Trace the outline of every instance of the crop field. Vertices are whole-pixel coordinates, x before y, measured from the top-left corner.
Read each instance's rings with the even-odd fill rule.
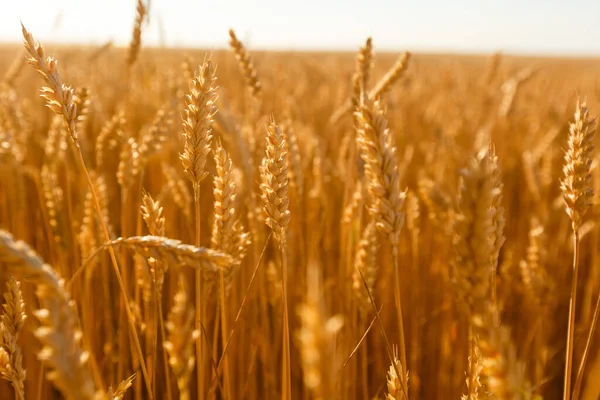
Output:
[[[0,46],[0,295],[0,399],[324,399],[532,399],[598,399],[600,395],[600,339],[597,328],[600,309],[600,153],[595,148],[596,115],[600,112],[600,59],[519,57],[504,54],[476,55],[378,53],[376,36],[356,45],[356,53],[254,51],[225,30],[221,49],[213,51],[145,47],[141,36],[146,9],[140,0],[130,46],[56,46],[23,27],[23,45]]]

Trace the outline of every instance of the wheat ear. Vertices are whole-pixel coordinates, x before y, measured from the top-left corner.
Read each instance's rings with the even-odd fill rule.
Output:
[[[248,89],[249,87],[250,92],[254,98],[258,99],[261,93],[262,86],[261,86],[256,69],[249,54],[241,42],[237,38],[232,28],[229,31],[230,38],[229,43],[236,56],[238,62],[243,73]]]
[[[453,225],[454,236],[453,240],[456,256],[453,266],[457,295],[465,301],[469,320],[469,341],[472,346],[474,339],[479,340],[484,383],[493,394],[499,398],[518,398],[528,385],[523,376],[523,365],[518,359],[507,327],[499,324],[497,306],[493,297],[493,278],[500,248],[504,241],[503,227],[504,211],[501,205],[502,185],[499,179],[497,158],[492,147],[479,151],[461,172],[457,212]]]
[[[379,98],[393,86],[393,85],[405,72],[409,64],[411,53],[407,52],[404,52],[386,74],[376,85],[373,89],[367,92],[365,87],[365,93],[368,93],[368,98],[375,99]],[[353,105],[352,101],[348,101],[333,113],[330,119],[330,123],[334,124],[343,116],[352,110]],[[355,88],[356,84],[354,84]]]
[[[136,14],[132,36],[127,55],[126,63],[129,71],[137,60],[140,52],[141,44],[142,24],[147,12],[147,8],[143,1],[144,0],[138,0],[136,7]]]
[[[25,311],[25,306],[19,282],[11,275],[6,283],[7,289],[4,295],[5,303],[3,306],[3,312],[0,318],[0,374],[3,378],[11,383],[15,392],[15,396],[17,400],[25,400],[24,382],[26,377],[26,372],[23,367],[22,353],[17,343],[19,333],[23,327],[26,318]]]

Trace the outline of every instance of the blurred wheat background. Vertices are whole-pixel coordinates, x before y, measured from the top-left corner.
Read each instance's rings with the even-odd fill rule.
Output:
[[[149,5],[139,0],[129,47],[47,45],[22,23],[23,46],[0,46],[0,276],[3,307],[0,322],[0,399],[460,399],[598,399],[600,395],[600,338],[595,335],[600,301],[600,209],[596,191],[600,187],[595,116],[600,109],[599,59],[490,55],[437,55],[377,52],[377,37],[356,44],[356,53],[251,51],[233,32],[223,31],[223,51],[144,48],[143,33]]]

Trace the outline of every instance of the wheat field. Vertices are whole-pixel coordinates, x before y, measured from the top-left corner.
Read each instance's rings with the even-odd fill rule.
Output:
[[[145,4],[139,0],[129,48],[53,46],[23,27],[23,45],[0,47],[0,280],[3,306],[0,319],[0,399],[487,399],[598,399],[600,395],[600,338],[595,334],[600,305],[600,205],[595,193],[600,184],[600,158],[595,150],[596,113],[600,112],[599,60],[470,55],[378,54],[376,37],[356,44],[356,53],[284,53],[251,51],[232,32],[223,32],[223,51],[144,48]]]

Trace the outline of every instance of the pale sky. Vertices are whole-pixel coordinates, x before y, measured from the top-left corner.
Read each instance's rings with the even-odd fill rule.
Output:
[[[302,0],[298,1],[272,0],[150,0],[150,24],[144,28],[143,44],[159,46],[162,29],[165,46],[219,48],[227,46],[228,28],[234,28],[239,38],[252,49],[307,49],[324,50],[333,49],[356,50],[368,36],[372,36],[376,50],[459,52],[491,52],[581,55],[600,55],[600,0],[432,0],[428,1],[384,0]],[[135,0],[0,0],[0,42],[21,42],[20,21],[43,43],[69,42],[99,44],[112,40],[119,45],[126,45],[130,40],[135,11]]]

